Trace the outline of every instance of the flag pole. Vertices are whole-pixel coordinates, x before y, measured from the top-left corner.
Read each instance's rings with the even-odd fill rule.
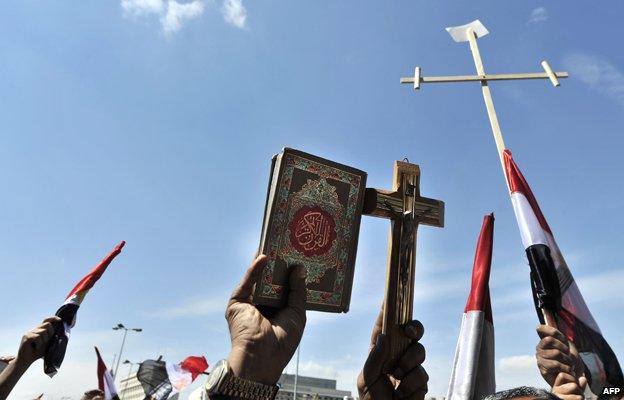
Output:
[[[503,174],[509,193],[511,193],[510,185],[507,178],[504,160],[504,152],[506,148],[490,90],[487,80],[482,80],[481,85],[484,101],[487,111],[493,135],[500,161]],[[486,75],[477,42],[477,35],[472,27],[468,27],[467,35],[477,74],[484,77]],[[556,328],[559,328],[553,312],[542,307],[541,311],[546,325]]]
[[[509,191],[509,183],[506,176],[505,170],[504,157],[503,155],[506,148],[495,109],[490,89],[487,80],[481,80],[481,86],[484,100],[498,153],[505,181]],[[477,36],[473,28],[471,26],[468,30],[467,35],[471,51],[477,72],[478,75],[485,76],[485,72],[483,64],[477,42]]]
[[[298,381],[299,369],[300,344],[297,348],[296,365],[295,375],[294,379],[293,398],[293,400],[297,400]]]

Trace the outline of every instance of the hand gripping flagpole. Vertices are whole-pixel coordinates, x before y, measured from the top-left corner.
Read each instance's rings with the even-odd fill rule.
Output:
[[[476,40],[486,35],[490,32],[478,19],[468,24],[460,26],[445,28],[455,42],[469,42],[470,47],[475,65],[477,75],[437,76],[421,77],[421,67],[416,67],[413,77],[401,78],[400,83],[405,84],[412,84],[415,90],[420,89],[421,84],[430,83],[475,82],[480,82],[483,96],[503,173],[509,191],[511,186],[507,180],[504,158],[504,152],[506,148],[490,90],[488,83],[490,81],[540,79],[549,79],[554,87],[560,86],[559,79],[566,78],[570,75],[566,72],[554,72],[546,60],[540,63],[545,72],[531,73],[486,74]],[[557,327],[557,322],[551,310],[541,309],[547,326]]]

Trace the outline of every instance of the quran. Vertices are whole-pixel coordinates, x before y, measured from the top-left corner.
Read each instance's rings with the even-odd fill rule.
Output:
[[[349,307],[359,231],[366,181],[366,173],[357,169],[286,147],[281,153],[273,157],[259,250],[269,258],[255,289],[253,298],[254,304],[275,307],[285,306],[290,265],[300,264],[306,269],[307,309],[330,312],[347,312]]]

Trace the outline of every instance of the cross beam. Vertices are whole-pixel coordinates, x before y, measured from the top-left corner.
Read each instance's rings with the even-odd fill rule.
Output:
[[[506,147],[504,141],[488,83],[490,81],[515,80],[540,79],[549,79],[554,87],[560,86],[559,79],[568,77],[568,72],[554,72],[546,60],[541,62],[544,72],[530,73],[486,74],[477,43],[477,39],[490,33],[478,19],[468,24],[461,26],[445,28],[456,42],[469,42],[477,74],[477,75],[441,76],[422,77],[420,67],[415,67],[414,77],[401,78],[400,83],[405,84],[413,84],[414,89],[419,89],[422,83],[478,82],[480,82],[483,96],[499,157],[507,185],[509,187],[506,177],[503,154]]]
[[[519,73],[497,74],[473,75],[438,76],[432,76],[426,77],[420,76],[421,71],[421,67],[416,67],[415,72],[413,77],[403,77],[399,80],[401,84],[413,84],[415,90],[420,89],[420,84],[427,83],[445,83],[485,81],[525,80],[546,79],[550,79],[554,86],[559,86],[558,78],[569,78],[568,72],[553,72],[551,76],[548,72],[536,73]],[[547,61],[542,61],[547,65]]]

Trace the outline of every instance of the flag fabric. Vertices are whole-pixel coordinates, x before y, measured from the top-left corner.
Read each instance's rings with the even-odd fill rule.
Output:
[[[541,309],[547,309],[554,313],[559,329],[577,348],[585,369],[585,374],[592,392],[598,395],[602,394],[605,387],[624,387],[624,378],[616,356],[602,334],[587,306],[555,240],[552,232],[527,182],[513,159],[510,151],[505,149],[504,156],[505,171],[510,190],[512,204],[531,270],[532,288],[537,312],[542,325],[544,321]]]
[[[171,399],[191,383],[202,373],[208,368],[208,364],[206,360],[203,356],[191,356],[176,364],[170,363],[159,360],[147,360],[141,363],[137,373],[137,377],[143,388],[146,396],[145,399],[156,400],[162,400]]]
[[[75,324],[77,311],[80,305],[89,291],[101,277],[111,262],[121,251],[125,244],[125,241],[121,241],[110,253],[85,276],[81,279],[69,293],[66,298],[64,304],[57,310],[56,316],[60,317],[62,321],[55,326],[55,331],[44,357],[44,372],[51,377],[55,375],[63,362],[70,333]]]
[[[103,360],[97,347],[95,347],[95,351],[97,356],[97,366],[98,388],[100,390],[104,393],[104,400],[119,400],[118,394],[114,382],[111,372],[107,368]]]
[[[493,214],[485,215],[477,244],[473,266],[471,287],[463,315],[458,341],[455,354],[454,363],[446,399],[451,400],[465,400],[480,399],[495,392],[494,330],[489,289],[489,280],[492,256],[494,221]]]
[[[201,386],[197,388],[189,395],[188,400],[209,400],[207,397],[207,393],[205,388],[203,384],[202,386]]]

